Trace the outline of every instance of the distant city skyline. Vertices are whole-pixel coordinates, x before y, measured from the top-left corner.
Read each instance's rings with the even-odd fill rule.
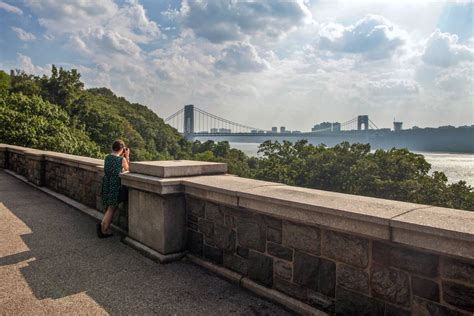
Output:
[[[164,118],[186,104],[193,104],[211,113],[253,126],[267,128],[284,126],[289,130],[304,130],[322,122],[341,122],[361,114],[366,114],[381,127],[392,127],[393,120],[402,121],[404,128],[452,125],[472,125],[474,118],[474,80],[472,70],[474,66],[473,5],[471,1],[400,1],[378,0],[267,1],[249,2],[236,1],[118,0],[85,1],[72,0],[67,3],[50,0],[0,0],[0,69],[7,71],[18,68],[37,75],[50,72],[51,64],[79,70],[87,87],[106,87],[134,102],[145,104]]]

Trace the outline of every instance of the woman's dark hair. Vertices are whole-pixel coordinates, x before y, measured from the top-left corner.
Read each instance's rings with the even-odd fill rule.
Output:
[[[123,149],[125,146],[124,142],[121,140],[115,140],[112,146],[112,150],[116,152],[117,152]]]

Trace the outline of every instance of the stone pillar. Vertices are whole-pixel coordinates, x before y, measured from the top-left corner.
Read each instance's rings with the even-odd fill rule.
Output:
[[[214,163],[194,161],[156,161],[152,162],[131,162],[130,167],[130,172],[122,175],[122,184],[128,187],[129,191],[128,212],[128,235],[124,241],[130,245],[146,253],[161,262],[167,262],[179,259],[184,255],[186,236],[186,222],[185,201],[182,182],[185,177],[224,174],[227,170],[227,165],[222,163]]]

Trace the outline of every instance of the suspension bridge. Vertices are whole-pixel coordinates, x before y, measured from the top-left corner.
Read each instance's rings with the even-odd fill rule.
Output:
[[[175,128],[188,139],[201,136],[261,136],[262,134],[274,136],[280,135],[297,134],[314,135],[320,133],[328,133],[344,131],[353,131],[376,130],[378,129],[377,125],[372,122],[367,115],[360,115],[349,120],[343,123],[327,123],[318,127],[310,132],[290,131],[282,131],[270,130],[262,128],[249,126],[220,117],[198,108],[193,105],[185,105],[183,108],[166,118],[164,122]]]

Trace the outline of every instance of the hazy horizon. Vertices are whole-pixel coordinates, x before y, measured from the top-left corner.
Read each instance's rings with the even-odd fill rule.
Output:
[[[314,124],[324,121],[346,121],[360,114],[367,114],[380,127],[391,127],[393,120],[402,121],[407,129],[413,126],[426,127],[473,125],[473,96],[474,40],[472,18],[473,3],[469,1],[369,1],[268,1],[252,2],[230,1],[115,1],[71,1],[67,4],[49,0],[2,0],[0,4],[0,46],[0,69],[18,69],[37,74],[49,73],[51,64],[79,70],[87,87],[106,87],[134,102],[145,104],[164,118],[189,103],[214,114],[252,126],[268,129],[272,126],[285,126],[291,130],[309,130]]]

